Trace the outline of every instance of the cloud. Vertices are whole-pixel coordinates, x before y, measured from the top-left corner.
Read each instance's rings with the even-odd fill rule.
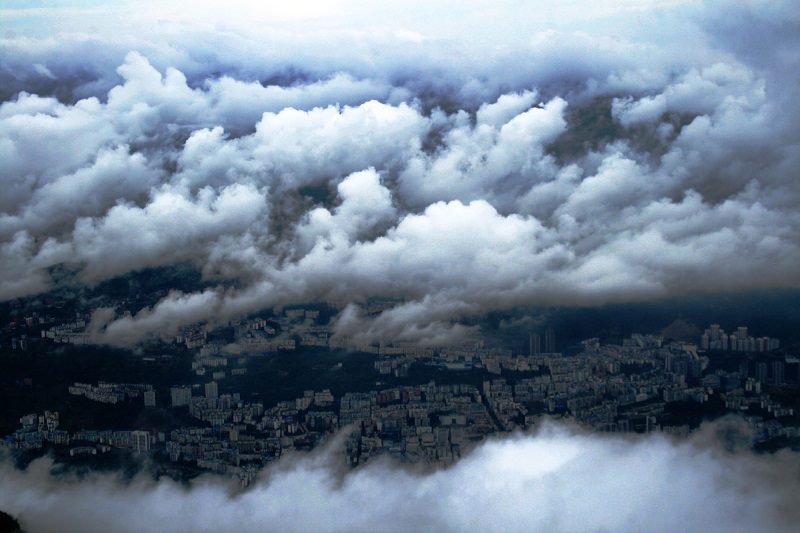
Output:
[[[743,4],[626,1],[600,6],[566,2],[559,10],[522,8],[511,1],[442,9],[420,2],[417,11],[350,2],[324,16],[319,10],[256,11],[245,21],[234,7],[216,18],[198,15],[217,11],[212,2],[184,12],[154,4],[117,6],[141,32],[129,31],[107,10],[62,11],[61,34],[33,31],[24,21],[52,22],[55,12],[17,10],[12,14],[21,33],[2,38],[0,126],[0,173],[1,299],[30,295],[52,288],[51,268],[65,263],[87,284],[148,267],[189,262],[204,272],[214,302],[184,316],[210,321],[275,305],[333,298],[352,304],[371,297],[391,297],[401,303],[384,317],[365,318],[354,312],[338,321],[342,335],[362,325],[372,338],[397,335],[422,342],[456,337],[455,317],[520,304],[589,304],[752,287],[797,287],[800,242],[795,171],[800,162],[796,124],[797,10],[789,2]],[[159,335],[178,326],[168,297],[151,309],[140,309],[118,329],[105,322],[97,330]],[[758,54],[741,45],[743,33],[758,42]],[[183,303],[208,297],[201,291],[176,298]],[[85,25],[105,21],[90,37]]]
[[[453,126],[442,141],[443,148],[431,155],[419,154],[408,162],[407,168],[400,174],[398,188],[404,198],[416,205],[429,205],[434,202],[451,199],[466,201],[482,198],[487,198],[506,210],[515,197],[533,182],[548,179],[555,171],[552,159],[545,155],[545,147],[567,128],[563,115],[567,103],[559,97],[540,107],[528,109],[526,104],[534,99],[535,95],[521,95],[502,95],[497,102],[481,107],[476,114],[477,124],[473,127],[465,122],[465,116],[456,115]]]
[[[174,291],[162,300],[152,309],[142,310],[133,317],[125,317],[114,321],[114,309],[97,309],[92,317],[89,332],[94,342],[121,346],[129,346],[145,336],[157,334],[165,338],[175,337],[182,327],[206,319],[218,305],[218,294],[213,290],[207,290],[202,293],[195,293],[187,295]]]
[[[307,213],[307,223],[298,228],[301,240],[305,242],[306,252],[318,246],[329,248],[336,245],[349,245],[374,229],[377,225],[394,221],[396,210],[392,204],[391,191],[380,184],[380,178],[373,168],[351,174],[338,184],[337,189],[341,203],[332,213],[321,206]]]
[[[0,148],[4,164],[0,174],[0,180],[6,191],[0,203],[0,207],[4,213],[15,213],[20,205],[27,201],[31,192],[45,183],[90,164],[99,150],[116,139],[113,127],[100,113],[101,107],[96,99],[83,100],[73,106],[64,105],[51,98],[44,98],[23,93],[15,101],[3,103],[0,109],[3,125],[0,131]]]
[[[447,300],[439,296],[427,296],[421,300],[403,303],[381,313],[375,317],[367,317],[353,304],[348,305],[336,318],[333,324],[334,337],[343,337],[352,345],[362,345],[371,343],[377,340],[385,341],[401,339],[421,345],[439,346],[461,342],[475,333],[475,328],[451,322],[453,317],[463,314],[471,314],[476,312],[476,308],[457,299]]]
[[[133,205],[118,205],[110,209],[102,219],[78,219],[73,234],[76,258],[87,262],[86,275],[93,279],[109,277],[148,266],[169,264],[186,258],[186,248],[204,245],[228,233],[241,234],[258,222],[266,210],[265,194],[250,186],[233,184],[218,191],[205,187],[193,198],[167,188],[157,191],[144,208]],[[132,241],[127,239],[132,232],[136,235]]]
[[[261,531],[265,528],[286,531],[595,531],[622,530],[793,531],[798,517],[794,502],[798,487],[796,454],[789,451],[760,457],[719,440],[718,425],[710,425],[687,441],[673,441],[661,436],[611,436],[583,433],[568,426],[545,424],[537,433],[487,440],[451,467],[424,472],[378,460],[345,472],[340,441],[307,456],[292,456],[267,469],[256,483],[240,494],[220,478],[200,477],[188,489],[164,478],[157,482],[142,474],[123,484],[112,474],[89,474],[78,482],[69,475],[52,476],[50,459],[38,459],[22,472],[3,462],[0,480],[0,507],[15,516],[27,531],[157,530],[162,531]]]

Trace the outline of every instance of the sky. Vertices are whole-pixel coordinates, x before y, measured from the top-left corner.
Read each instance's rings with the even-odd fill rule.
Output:
[[[100,309],[89,326],[96,342],[127,347],[149,337],[167,337],[195,322],[217,323],[268,307],[334,300],[346,305],[333,322],[334,333],[361,341],[402,340],[434,345],[456,341],[468,333],[456,317],[526,305],[590,305],[759,288],[788,289],[800,286],[800,128],[800,3],[788,1],[442,1],[168,2],[2,1],[0,13],[0,301],[36,296],[61,284],[53,268],[65,268],[88,286],[149,267],[189,264],[202,271],[207,289],[173,293],[125,318]],[[68,530],[311,530],[581,530],[788,530],[796,523],[797,459],[791,454],[758,457],[720,445],[711,428],[682,444],[658,436],[629,440],[555,428],[490,442],[451,469],[421,474],[377,463],[344,476],[327,450],[271,471],[249,491],[236,497],[220,480],[203,480],[191,489],[138,477],[127,485],[111,474],[80,480],[54,475],[46,458],[22,472],[1,463],[0,508],[15,515],[28,531]],[[396,298],[401,304],[376,316],[364,316],[357,304],[371,298]]]

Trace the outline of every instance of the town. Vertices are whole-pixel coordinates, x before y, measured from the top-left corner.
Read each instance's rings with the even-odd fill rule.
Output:
[[[411,463],[451,464],[492,434],[529,430],[543,417],[566,419],[598,432],[637,433],[659,432],[686,437],[703,421],[733,412],[747,421],[753,447],[798,442],[797,390],[800,383],[800,359],[781,349],[778,339],[749,336],[745,325],[729,336],[715,323],[693,343],[665,339],[659,334],[633,334],[620,344],[602,343],[597,337],[583,340],[565,353],[556,350],[556,332],[547,327],[543,351],[540,333],[529,333],[526,351],[514,351],[486,338],[438,348],[386,342],[359,346],[336,336],[320,321],[319,308],[275,308],[263,315],[231,321],[227,339],[202,323],[184,329],[168,343],[190,359],[183,381],[160,389],[149,383],[73,382],[67,386],[69,395],[90,402],[164,410],[177,415],[170,423],[120,429],[88,427],[68,431],[60,426],[59,406],[20,416],[18,428],[4,440],[5,447],[23,452],[56,445],[72,456],[101,456],[115,450],[156,457],[194,472],[211,471],[235,477],[246,487],[264,466],[296,451],[309,450],[345,431],[345,461],[354,467],[380,455]],[[249,400],[254,393],[236,388],[250,378],[253,365],[271,358],[300,360],[312,353],[328,364],[316,364],[311,370],[328,376],[344,370],[338,354],[361,353],[370,366],[357,390],[306,389],[271,403]],[[91,345],[85,316],[59,322],[40,314],[24,318],[29,331],[39,324],[37,343]],[[139,358],[140,365],[164,365],[176,355],[146,353]],[[11,337],[11,352],[28,350],[32,335]],[[374,304],[364,312],[379,312],[391,303]],[[279,379],[289,373],[278,369]]]

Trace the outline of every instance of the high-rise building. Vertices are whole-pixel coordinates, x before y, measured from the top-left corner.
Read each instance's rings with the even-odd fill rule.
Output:
[[[219,404],[218,404],[220,409],[229,409],[233,406],[232,397],[230,394],[224,394],[219,397]]]
[[[150,450],[150,436],[148,432],[144,431],[131,431],[131,438],[133,450],[138,453],[144,453]]]
[[[555,332],[552,328],[548,328],[545,334],[545,353],[556,353],[556,341]]]
[[[783,361],[774,361],[772,365],[772,371],[773,383],[776,385],[782,385],[785,381],[785,366]]]
[[[730,336],[730,344],[731,350],[738,351],[754,351],[756,350],[754,339],[748,335],[748,327],[744,326],[738,326],[736,333]]]
[[[701,338],[701,347],[705,349],[717,350],[726,349],[727,347],[727,337],[724,330],[720,328],[719,324],[712,324],[709,328],[705,330],[704,334]]]
[[[208,399],[214,399],[218,398],[218,384],[214,381],[205,384],[205,397]]]
[[[646,419],[646,433],[651,433],[656,430],[657,425],[656,424],[657,420],[655,416],[647,416]]]
[[[742,379],[747,379],[749,376],[749,366],[748,361],[746,359],[739,361],[739,369],[738,371]]]
[[[529,338],[529,344],[530,342],[529,351],[529,355],[537,355],[541,353],[541,338],[539,334],[531,334]]]
[[[763,362],[756,363],[756,378],[759,382],[763,383],[767,383],[768,371],[768,367],[767,363]]]
[[[701,337],[701,342],[700,342],[702,350],[703,349],[709,349],[710,343],[710,339],[708,334],[703,334]]]
[[[171,387],[171,393],[172,407],[177,407],[191,404],[192,394],[191,389],[187,387]]]
[[[147,407],[153,407],[156,405],[155,396],[155,391],[153,390],[148,390],[143,393],[144,399],[144,405]]]

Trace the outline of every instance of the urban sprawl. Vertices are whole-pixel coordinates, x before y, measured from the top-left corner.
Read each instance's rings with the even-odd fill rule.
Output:
[[[407,462],[452,463],[489,434],[529,429],[542,417],[567,418],[599,432],[662,432],[686,437],[693,426],[673,415],[672,405],[691,405],[700,410],[709,402],[745,417],[754,444],[778,437],[798,438],[793,409],[782,405],[769,391],[783,386],[797,387],[800,382],[800,365],[795,357],[780,352],[778,339],[751,336],[745,326],[728,335],[717,323],[710,326],[695,343],[667,342],[660,336],[634,334],[620,344],[601,344],[598,339],[586,339],[569,356],[556,351],[555,331],[531,334],[524,354],[477,341],[438,349],[391,343],[355,345],[347,338],[335,338],[318,320],[318,310],[274,308],[271,314],[232,322],[234,342],[209,341],[209,328],[201,324],[184,329],[170,343],[195,353],[186,382],[161,391],[148,384],[105,382],[71,384],[68,393],[97,403],[140,403],[144,407],[185,410],[197,424],[182,427],[119,430],[85,429],[73,433],[59,428],[58,409],[21,416],[19,429],[5,439],[5,446],[17,449],[37,449],[48,443],[69,448],[69,455],[100,455],[119,447],[140,454],[160,454],[174,463],[231,475],[247,486],[265,465],[295,450],[308,450],[344,431],[346,459],[353,467],[382,454]],[[226,380],[247,375],[250,360],[270,354],[302,358],[304,347],[372,353],[374,390],[334,395],[330,389],[306,390],[299,396],[270,405],[245,400],[243,395],[225,386]],[[88,316],[57,324],[38,314],[26,318],[26,326],[41,325],[41,342],[87,344],[93,342],[87,330]],[[433,379],[423,383],[387,386],[386,379],[407,377],[413,365],[427,366],[451,377],[446,385]],[[734,367],[723,369],[710,364],[715,353],[734,361]],[[480,382],[453,383],[452,376],[480,373]],[[11,339],[11,350],[24,350],[30,339],[20,336]],[[144,365],[172,355],[142,357]],[[364,305],[364,312],[381,312],[380,303],[377,310]]]

